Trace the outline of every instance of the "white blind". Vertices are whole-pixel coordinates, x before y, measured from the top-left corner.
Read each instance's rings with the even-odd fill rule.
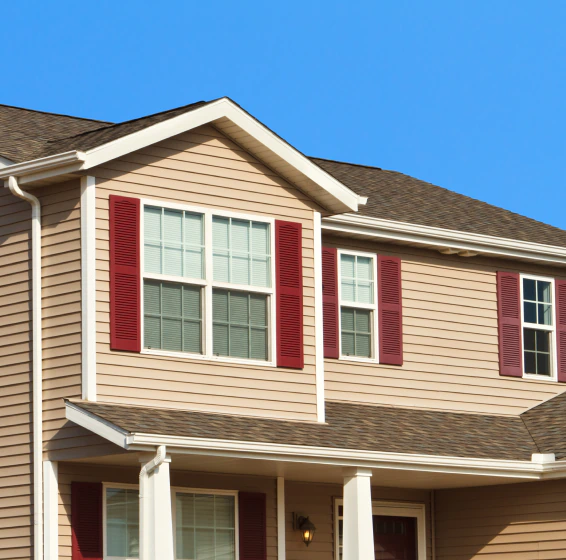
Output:
[[[189,212],[144,206],[144,266],[145,272],[149,273],[201,279],[204,277],[204,222],[203,215]]]
[[[271,287],[270,271],[271,265],[269,224],[258,222],[213,216],[213,272],[215,281],[262,287]]]
[[[357,303],[370,304],[374,303],[373,259],[370,257],[365,257],[356,255],[342,254],[340,262],[341,288],[341,299],[348,302]]]
[[[130,558],[135,558],[139,557],[139,508],[138,491],[133,489],[120,489],[106,488],[106,556]]]
[[[184,493],[178,493],[176,497],[176,560],[235,560],[235,501],[233,496]]]
[[[215,355],[264,360],[268,359],[268,346],[267,339],[268,335],[267,318],[267,296],[260,294],[214,289],[213,294],[213,351]]]
[[[197,286],[145,280],[144,285],[144,346],[148,348],[195,353],[202,353],[201,329],[202,317],[201,288]]]

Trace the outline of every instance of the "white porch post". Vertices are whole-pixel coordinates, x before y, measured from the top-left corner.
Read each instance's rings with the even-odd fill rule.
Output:
[[[344,470],[343,523],[343,560],[374,560],[374,548],[371,491],[371,469],[352,468]]]
[[[140,560],[174,560],[172,511],[169,465],[171,458],[165,454],[165,446],[161,446],[155,456],[145,456],[139,459],[143,464],[140,474]]]
[[[58,475],[58,463],[53,461],[43,460],[44,492],[43,498],[44,504],[43,512],[44,518],[44,560],[56,560],[59,558],[58,541],[58,516],[59,498]]]

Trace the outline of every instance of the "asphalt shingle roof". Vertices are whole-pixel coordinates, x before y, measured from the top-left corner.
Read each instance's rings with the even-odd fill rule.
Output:
[[[309,158],[315,163],[359,195],[368,197],[367,205],[359,207],[359,214],[372,217],[421,225],[550,245],[566,247],[566,231],[558,228],[463,195],[398,172],[372,167],[316,158]]]
[[[76,406],[130,433],[140,433],[309,446],[358,450],[506,460],[531,460],[531,453],[538,453],[538,447],[520,417],[485,415],[362,405],[330,401],[326,403],[326,424],[321,424],[168,409],[73,401]]]
[[[309,158],[315,163],[359,195],[368,197],[368,204],[359,208],[359,214],[374,217],[471,233],[475,233],[562,247],[566,247],[566,231],[451,191],[400,173],[367,166],[351,164],[318,158]],[[152,125],[191,111],[213,102],[200,102],[117,124],[0,105],[0,155],[15,162],[20,162],[74,150],[88,150],[144,129]]]

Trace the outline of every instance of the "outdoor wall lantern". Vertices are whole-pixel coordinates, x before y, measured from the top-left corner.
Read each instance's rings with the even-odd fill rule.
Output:
[[[313,538],[316,528],[314,524],[310,521],[308,516],[303,516],[293,512],[293,529],[301,532],[303,541],[307,547],[312,542]]]

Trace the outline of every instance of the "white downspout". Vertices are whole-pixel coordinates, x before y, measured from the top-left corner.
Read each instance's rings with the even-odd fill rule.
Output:
[[[7,182],[7,186],[12,194],[30,203],[32,208],[32,372],[33,448],[33,474],[34,494],[33,498],[34,524],[34,560],[43,560],[43,474],[42,470],[43,450],[42,417],[42,326],[41,291],[42,287],[41,274],[41,206],[39,200],[34,196],[20,189],[16,177],[10,176]]]

